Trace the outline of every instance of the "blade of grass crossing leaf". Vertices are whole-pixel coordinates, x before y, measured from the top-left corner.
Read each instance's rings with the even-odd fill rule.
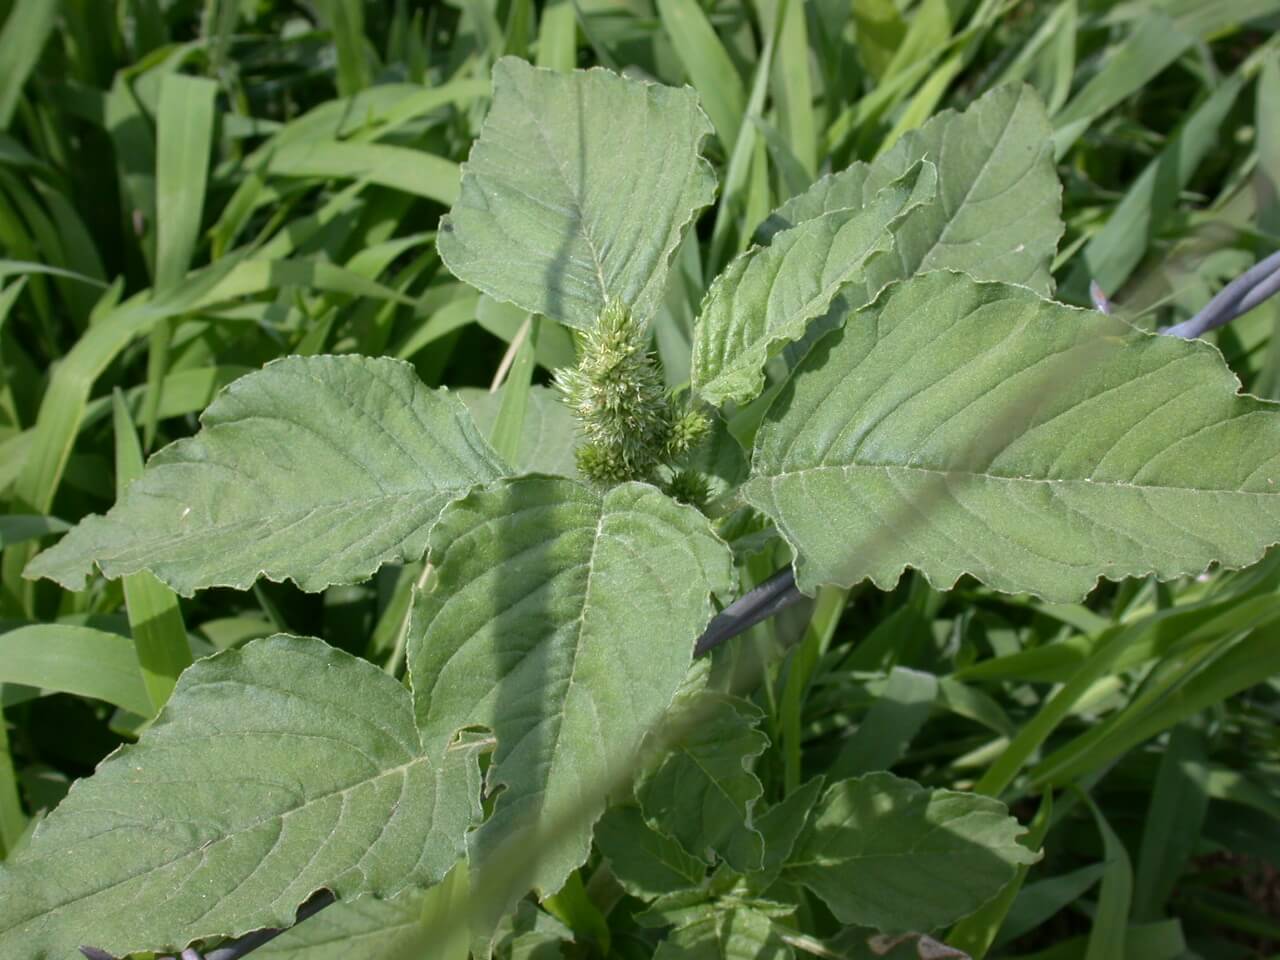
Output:
[[[657,7],[663,26],[677,53],[693,86],[698,92],[705,110],[726,150],[736,142],[745,107],[746,94],[740,77],[714,30],[696,0],[658,0]]]
[[[64,624],[39,624],[17,628],[0,636],[0,683],[15,683],[102,700],[142,716],[150,716],[153,712],[151,701],[143,684],[132,642],[126,637],[100,630]]]
[[[801,761],[803,746],[802,715],[805,697],[816,668],[831,641],[848,598],[849,590],[835,588],[822,588],[819,592],[813,611],[801,642],[796,648],[788,667],[785,684],[778,707],[780,734],[783,750],[785,792],[789,795],[799,787],[802,775]]]
[[[1106,865],[1084,960],[1126,960],[1125,934],[1127,929],[1133,890],[1133,873],[1127,851],[1091,797],[1081,791],[1080,795],[1092,813],[1103,840]]]
[[[1065,782],[1104,765],[1129,749],[1203,710],[1220,703],[1280,671],[1280,625],[1274,622],[1250,632],[1246,637],[1220,653],[1223,645],[1210,645],[1200,657],[1189,657],[1187,663],[1176,665],[1162,681],[1129,707],[1073,741],[1038,764],[1030,773],[1031,783]]]
[[[1086,660],[1074,671],[1069,680],[1050,697],[1029,722],[1025,722],[1018,734],[973,788],[976,793],[997,797],[1007,789],[1023,766],[1057,727],[1071,712],[1075,705],[1111,667],[1126,645],[1127,631],[1114,627],[1101,637]]]
[[[489,442],[507,463],[516,463],[527,408],[534,362],[538,323],[538,319],[530,315],[508,352],[514,352],[509,371],[501,386],[502,399]],[[496,382],[493,389],[499,389]]]
[[[0,130],[8,129],[28,75],[36,64],[51,33],[61,5],[51,0],[17,0],[8,7],[9,13],[0,32],[0,74],[5,80],[0,86]]]
[[[931,674],[896,665],[889,673],[888,682],[852,736],[845,740],[827,775],[833,781],[879,770],[887,770],[904,755],[911,742],[929,717],[938,692],[937,678]]]
[[[1192,722],[1181,724],[1172,731],[1160,763],[1143,826],[1143,832],[1135,879],[1133,914],[1138,921],[1161,919],[1162,908],[1200,836],[1209,805],[1207,747],[1204,733]]]
[[[564,73],[571,71],[577,63],[577,25],[575,12],[571,0],[551,0],[544,5],[539,25],[537,45],[536,65]]]
[[[207,79],[170,74],[161,82],[157,126],[156,189],[157,231],[155,286],[157,293],[166,293],[179,285],[189,268],[200,232],[214,128],[214,104],[218,85]],[[147,377],[149,388],[147,405],[143,413],[144,447],[150,449],[154,442],[163,382],[168,370],[171,323],[158,323],[150,334]]]
[[[1013,904],[1024,884],[1030,865],[1018,864],[1016,877],[992,900],[975,912],[957,923],[946,937],[946,944],[968,953],[973,960],[983,960],[998,935]],[[1018,841],[1033,851],[1041,849],[1052,822],[1053,796],[1051,792],[1044,795],[1026,834]]]
[[[182,670],[191,664],[192,658],[178,599],[172,591],[146,570],[123,577],[122,583],[128,617],[136,650],[136,658],[152,709],[148,711],[134,711],[149,717],[159,711],[167,701]],[[112,397],[116,472],[117,499],[121,498],[128,486],[142,474],[143,456],[123,395],[117,387]]]

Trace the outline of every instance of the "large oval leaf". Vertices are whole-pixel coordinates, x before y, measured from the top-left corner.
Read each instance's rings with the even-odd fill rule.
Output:
[[[571,480],[533,477],[498,482],[447,507],[431,536],[430,557],[437,566],[438,584],[415,603],[408,658],[420,722],[428,736],[439,739],[466,725],[486,726],[497,736],[496,760],[488,775],[491,787],[503,788],[492,815],[472,838],[473,863],[481,874],[492,867],[525,877],[511,882],[553,893],[589,853],[592,826],[603,810],[607,792],[629,778],[642,737],[661,719],[689,668],[694,641],[712,614],[710,594],[730,589],[731,558],[702,515],[641,483],[624,484],[603,494]],[[536,865],[524,872],[508,844],[514,838],[538,844]]]
[[[503,58],[494,66],[494,104],[463,170],[460,198],[441,223],[437,246],[442,259],[456,276],[492,296],[581,329],[592,325],[608,298],[622,299],[642,318],[650,318],[661,302],[670,260],[694,214],[713,200],[716,178],[698,149],[712,130],[692,91],[625,79],[600,68],[564,74],[533,67],[518,58]]]
[[[752,477],[745,486],[745,498],[772,517],[798,552],[797,581],[806,592],[821,584],[850,585],[866,578],[887,589],[909,565],[943,589],[967,572],[998,590],[1033,593],[1051,600],[1078,600],[1101,577],[1193,575],[1213,562],[1246,566],[1280,538],[1280,405],[1237,394],[1239,385],[1213,346],[1142,333],[1113,318],[1044,301],[1023,287],[976,283],[963,275],[938,272],[902,282],[815,347],[774,404],[756,438]]]
[[[1037,94],[1028,86],[1002,86],[982,97],[964,112],[944,111],[904,137],[869,167],[860,163],[822,180],[778,209],[763,225],[761,235],[764,239],[836,209],[860,206],[927,157],[938,170],[938,202],[914,209],[895,230],[897,258],[884,258],[873,265],[870,291],[873,295],[888,281],[931,270],[948,269],[961,270],[978,279],[1020,283],[1047,295],[1052,289],[1050,266],[1064,227],[1060,218],[1061,186],[1054,166],[1050,125]]]
[[[998,800],[949,790],[931,790],[887,773],[876,773],[834,784],[823,795],[785,873],[814,890],[842,923],[877,928],[889,933],[927,932],[975,911],[1013,879],[1018,865],[1036,862],[1039,856],[1016,841],[1023,829]]]
[[[383,896],[440,880],[464,851],[463,835],[479,815],[479,774],[474,751],[420,739],[408,690],[377,667],[316,641],[280,636],[198,662],[183,674],[165,711],[136,745],[124,747],[75,785],[17,858],[0,867],[0,958],[69,957],[84,942],[120,955],[146,949],[177,949],[198,938],[238,934],[261,927],[289,925],[299,904],[322,886],[345,898],[370,893]]]
[[[912,210],[935,200],[937,184],[934,164],[921,160],[879,191],[867,204],[826,212],[774,237],[769,246],[753,248],[728,266],[709,291],[696,327],[692,364],[692,384],[701,398],[717,407],[727,401],[743,402],[757,396],[764,386],[764,363],[782,344],[802,338],[809,324],[825,313],[841,290],[863,278],[868,260],[889,255],[894,247],[893,228]],[[852,303],[861,305],[876,291],[864,291]]]
[[[248,587],[261,575],[273,580],[292,579],[304,590],[318,591],[332,584],[364,581],[384,563],[418,559],[424,554],[428,529],[446,503],[476,485],[504,475],[508,468],[478,433],[461,401],[446,392],[425,388],[409,364],[387,358],[322,356],[284,358],[230,384],[203,414],[200,434],[167,446],[151,459],[143,474],[105,517],[89,516],[55,546],[34,558],[26,575],[50,577],[69,589],[81,589],[96,563],[110,579],[147,569],[184,596],[206,586]]]

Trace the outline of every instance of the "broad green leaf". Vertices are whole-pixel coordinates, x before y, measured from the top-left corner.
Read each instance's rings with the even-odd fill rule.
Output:
[[[494,105],[463,169],[461,195],[441,224],[437,245],[442,259],[455,275],[493,297],[581,329],[592,325],[608,297],[620,298],[645,319],[660,307],[670,260],[694,214],[713,200],[716,178],[698,150],[711,128],[692,91],[624,79],[602,69],[560,74],[508,57],[494,65]]]
[[[892,255],[894,226],[911,210],[936,199],[936,170],[931,162],[920,161],[875,194],[867,204],[832,210],[776,235],[768,246],[754,248],[732,262],[713,284],[696,325],[692,367],[692,385],[702,398],[717,407],[727,401],[744,402],[759,394],[764,385],[764,362],[784,344],[801,338],[810,324],[826,312],[843,287],[861,279],[869,258]],[[867,291],[861,296],[854,295],[854,305],[865,303]]]
[[[426,389],[406,362],[352,356],[287,357],[230,384],[203,414],[201,433],[160,450],[123,498],[105,517],[91,516],[29,565],[26,575],[50,577],[69,589],[82,589],[95,563],[109,579],[147,569],[185,597],[208,585],[247,588],[261,575],[273,580],[292,579],[305,591],[364,580],[385,563],[419,559],[425,550],[427,532],[445,504],[474,486],[505,474],[506,468],[477,432],[460,400],[445,392]]]
[[[997,590],[1034,593],[1048,600],[1077,601],[1102,577],[1193,575],[1215,561],[1233,567],[1253,563],[1280,534],[1280,406],[1238,394],[1239,383],[1210,345],[1145,334],[1111,317],[1054,304],[1021,287],[976,283],[963,275],[938,272],[898,284],[815,347],[778,398],[757,435],[752,477],[743,488],[747,500],[770,516],[797,551],[797,583],[808,593],[822,583],[849,586],[868,578],[887,589],[909,565],[942,589],[967,572]]]
[[[647,820],[652,826],[677,839],[686,850],[709,858],[714,850],[737,872],[760,870],[763,859],[763,839],[752,823],[753,808],[764,789],[752,770],[755,760],[768,748],[769,738],[756,728],[764,713],[748,701],[708,691],[696,697],[682,713],[682,736],[664,745],[669,751],[663,761],[639,786],[636,793]]]
[[[644,483],[623,484],[603,494],[571,480],[535,476],[490,484],[446,508],[430,535],[430,552],[438,583],[415,603],[408,656],[420,723],[433,739],[447,738],[460,727],[482,725],[493,731],[498,747],[488,775],[491,789],[502,787],[492,816],[470,839],[476,872],[507,872],[513,885],[552,893],[588,855],[592,827],[604,808],[606,792],[630,780],[641,739],[659,721],[689,669],[694,641],[711,616],[710,593],[725,593],[731,581],[729,553],[698,511],[677,504]],[[530,872],[521,871],[511,845],[536,842],[538,857]]]
[[[980,280],[998,280],[1021,284],[1048,295],[1053,290],[1049,268],[1064,228],[1060,218],[1061,188],[1053,162],[1049,125],[1038,97],[1030,87],[1003,86],[985,95],[964,112],[943,111],[917,130],[906,133],[895,146],[871,165],[857,164],[824,179],[777,210],[761,229],[762,239],[833,210],[863,205],[925,157],[938,168],[938,202],[913,209],[895,231],[897,257],[880,258],[870,275],[869,292],[872,296],[888,281],[926,271],[946,269],[961,270]]]
[[[555,389],[535,385],[530,389],[518,451],[511,464],[517,472],[526,473],[536,472],[573,478],[579,477],[574,453],[577,440],[577,423]],[[475,388],[461,388],[456,392],[466,405],[481,433],[488,435],[496,420],[502,395]]]
[[[698,886],[706,874],[706,863],[690,854],[674,839],[650,827],[638,807],[632,806],[611,807],[595,826],[594,840],[601,853],[609,862],[614,876],[628,893],[647,900],[660,895]]]
[[[199,662],[183,674],[163,714],[135,745],[123,747],[100,765],[93,776],[76,783],[63,803],[38,827],[27,847],[0,870],[0,956],[70,956],[85,941],[119,955],[146,949],[178,949],[194,939],[237,934],[261,927],[289,925],[297,906],[317,889],[328,888],[344,899],[366,894],[385,896],[440,880],[463,852],[463,835],[479,815],[479,774],[474,751],[423,738],[415,726],[410,692],[377,667],[314,640],[277,636]]]
[[[967,793],[929,789],[887,773],[877,773],[833,784],[818,803],[811,826],[800,841],[784,875],[809,887],[823,900],[842,923],[873,927],[886,932],[927,932],[974,911],[1014,878],[1017,866],[1039,858],[1016,841],[1023,829],[999,801]]]
[[[748,906],[743,905],[720,910],[709,906],[702,915],[677,928],[661,942],[654,956],[654,960],[790,960],[795,952],[781,937],[768,916]]]

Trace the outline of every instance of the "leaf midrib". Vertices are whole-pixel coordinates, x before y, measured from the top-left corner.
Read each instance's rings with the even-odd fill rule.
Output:
[[[908,464],[874,463],[852,463],[848,464],[822,464],[768,474],[758,474],[757,479],[773,482],[796,476],[827,471],[839,471],[847,474],[862,470],[895,470],[946,477],[958,477],[995,482],[1073,485],[1086,485],[1092,488],[1115,488],[1145,491],[1168,491],[1202,493],[1217,493],[1265,498],[1280,495],[1280,487],[1275,491],[1250,491],[1238,489],[1147,484],[1087,478],[1058,478],[1015,476],[968,470],[933,468]]]

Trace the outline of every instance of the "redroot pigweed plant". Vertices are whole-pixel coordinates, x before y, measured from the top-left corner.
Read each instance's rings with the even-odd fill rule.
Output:
[[[519,941],[527,950],[591,924],[579,867],[606,862],[603,884],[644,904],[637,922],[660,931],[658,956],[789,956],[796,948],[830,952],[778,922],[800,909],[859,932],[848,949],[961,957],[940,943],[948,927],[1004,894],[1036,859],[1044,818],[1028,833],[999,800],[1029,754],[1016,748],[969,792],[928,788],[852,755],[807,780],[791,752],[764,790],[762,760],[774,737],[726,656],[694,659],[695,642],[764,544],[782,544],[794,563],[768,604],[806,594],[833,624],[850,587],[893,588],[908,567],[942,589],[967,576],[994,590],[1073,603],[1104,578],[1171,577],[1254,563],[1280,536],[1280,409],[1243,394],[1217,351],[1205,343],[1142,333],[1120,318],[1055,303],[1049,267],[1063,229],[1048,121],[1030,88],[999,87],[962,113],[942,113],[878,158],[829,175],[776,210],[707,291],[693,334],[688,388],[672,394],[647,341],[675,259],[717,186],[700,148],[711,130],[693,92],[623,78],[601,69],[559,75],[508,57],[495,66],[493,104],[436,243],[448,270],[490,297],[577,332],[580,360],[555,380],[576,429],[576,454],[534,472],[491,447],[456,394],[426,387],[405,362],[352,355],[286,357],[230,384],[204,412],[200,433],[161,449],[107,515],[88,517],[26,569],[76,590],[97,570],[111,580],[147,571],[181,594],[287,578],[307,592],[367,580],[386,564],[426,560],[403,638],[404,679],[315,639],[278,635],[195,662],[151,727],[77,783],[0,875],[0,957],[70,957],[84,943],[114,955],[188,947],[287,923],[320,890],[337,901],[316,921],[348,929],[422,911],[423,894],[481,954]],[[790,669],[798,690],[825,647],[819,630]]]

